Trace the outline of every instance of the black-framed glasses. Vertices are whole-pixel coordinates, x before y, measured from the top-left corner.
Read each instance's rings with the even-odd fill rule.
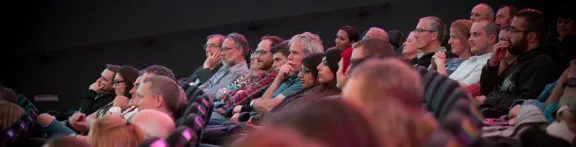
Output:
[[[255,53],[253,54],[264,55],[270,52],[271,51],[260,50],[262,49],[257,49],[253,52]]]
[[[115,85],[119,85],[121,83],[126,82],[123,80],[114,80],[113,83]]]
[[[204,49],[211,48],[218,48],[222,47],[217,45],[211,44],[206,44],[205,46],[204,44]]]
[[[431,30],[429,30],[418,28],[417,27],[414,31],[418,33],[427,32],[435,32],[437,31]]]
[[[311,70],[304,68],[300,68],[299,72],[303,74],[306,74],[311,72]]]

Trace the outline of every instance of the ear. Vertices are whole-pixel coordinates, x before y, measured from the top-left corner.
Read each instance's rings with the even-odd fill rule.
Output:
[[[162,106],[163,104],[164,99],[162,95],[156,95],[156,102],[155,107],[158,108]]]
[[[538,37],[537,37],[536,33],[532,32],[529,32],[526,37],[527,41],[527,42],[531,43],[536,42],[538,41]]]
[[[496,44],[498,39],[496,38],[499,38],[495,35],[490,35],[489,38],[489,43],[494,44]]]
[[[437,32],[433,32],[431,33],[432,35],[432,40],[440,40],[439,37],[439,33]]]

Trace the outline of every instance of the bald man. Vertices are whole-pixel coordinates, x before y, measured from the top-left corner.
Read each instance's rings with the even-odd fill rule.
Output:
[[[377,27],[373,27],[369,29],[366,33],[365,37],[362,39],[373,38],[379,38],[383,39],[387,41],[389,40],[388,33],[383,29]]]
[[[131,118],[131,123],[136,125],[139,126],[147,137],[156,137],[165,138],[169,136],[171,132],[173,132],[175,128],[174,120],[167,114],[156,110],[150,109],[145,109],[147,110],[142,110]]]
[[[487,5],[489,4],[482,3],[480,4],[479,4],[474,7],[473,8],[471,12],[470,20],[474,22],[481,20],[488,20],[493,21],[494,15],[494,11],[491,6]]]

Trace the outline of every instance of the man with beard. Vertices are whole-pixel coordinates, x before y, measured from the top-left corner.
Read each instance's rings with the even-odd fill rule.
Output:
[[[557,78],[556,73],[558,69],[558,64],[550,54],[550,51],[555,50],[550,46],[544,45],[545,40],[547,33],[547,28],[543,14],[539,11],[534,9],[524,9],[513,18],[507,38],[510,38],[509,42],[505,41],[500,41],[494,46],[494,50],[492,56],[483,70],[481,77],[481,92],[486,96],[480,96],[476,99],[482,103],[481,110],[485,117],[491,118],[500,116],[506,114],[514,101],[520,99],[536,99],[545,85],[552,82]],[[500,61],[503,59],[506,53],[506,48],[508,48],[508,52],[513,55],[518,56],[518,60],[510,66],[502,73],[498,75]]]

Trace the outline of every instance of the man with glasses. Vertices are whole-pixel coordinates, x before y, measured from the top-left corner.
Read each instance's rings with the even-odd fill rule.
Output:
[[[446,29],[445,25],[439,18],[432,16],[427,16],[429,17],[424,17],[420,19],[416,27],[414,37],[416,41],[416,47],[426,54],[417,59],[417,66],[423,66],[427,68],[431,63],[433,55],[438,51],[446,51],[446,48],[441,46],[441,44],[446,34]]]
[[[220,54],[220,47],[221,47],[224,40],[225,40],[225,36],[218,34],[208,35],[206,44],[204,46],[207,58],[206,59],[202,66],[198,67],[194,72],[186,81],[181,83],[181,85],[184,84],[197,85],[201,85],[211,78],[214,73],[219,70],[222,65],[221,63]]]
[[[247,65],[246,58],[249,54],[249,47],[248,43],[243,35],[236,33],[230,33],[225,39],[219,52],[222,62],[223,66],[208,80],[203,84],[198,87],[203,90],[206,95],[212,98],[214,98],[218,90],[225,87],[231,83],[238,78],[242,76],[251,73]]]
[[[524,9],[513,18],[508,35],[509,41],[501,41],[496,44],[492,55],[482,72],[481,79],[481,92],[486,96],[480,96],[476,99],[482,103],[481,107],[483,115],[490,118],[500,117],[508,112],[514,101],[525,99],[536,99],[547,83],[553,82],[560,74],[559,65],[558,61],[555,61],[552,51],[555,50],[552,46],[544,45],[547,33],[547,26],[545,22],[544,16],[540,11],[533,9]],[[506,53],[506,48],[508,48],[508,52],[512,55],[518,56],[518,60],[499,75],[499,66]]]
[[[237,88],[230,90],[225,90],[224,95],[215,97],[220,100],[224,105],[215,110],[212,115],[209,124],[213,125],[220,124],[229,120],[228,118],[237,119],[239,115],[239,113],[231,117],[232,114],[227,115],[226,111],[235,107],[235,106],[242,105],[246,104],[252,100],[260,97],[265,91],[271,85],[278,73],[278,70],[275,70],[272,66],[274,62],[273,57],[271,50],[272,47],[282,42],[282,38],[275,36],[263,36],[257,48],[253,54],[254,58],[252,65],[257,69],[265,72],[256,73],[248,80],[242,84],[237,85]],[[238,112],[241,110],[237,110]]]

